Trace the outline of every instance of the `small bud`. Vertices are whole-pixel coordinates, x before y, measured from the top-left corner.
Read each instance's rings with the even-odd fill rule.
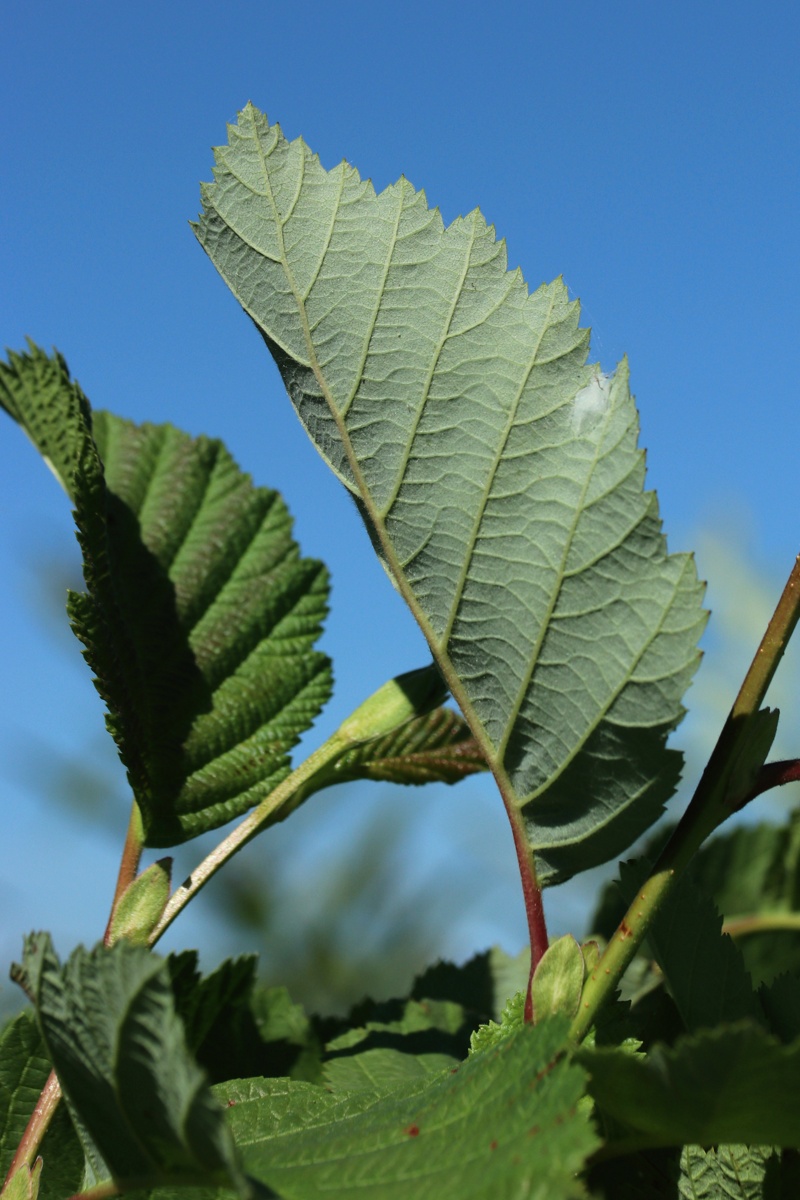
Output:
[[[110,925],[107,941],[110,946],[123,938],[137,945],[147,945],[149,937],[162,915],[170,895],[172,858],[164,858],[154,863],[134,880],[120,898],[115,908]]]

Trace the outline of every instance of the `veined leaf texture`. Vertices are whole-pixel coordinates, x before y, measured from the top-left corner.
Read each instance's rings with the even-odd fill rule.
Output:
[[[665,743],[683,713],[681,698],[698,663],[697,641],[703,628],[702,591],[690,556],[668,554],[654,494],[643,491],[645,465],[625,361],[610,377],[587,364],[588,332],[579,328],[579,309],[559,280],[529,293],[519,271],[508,272],[505,248],[477,210],[445,228],[440,215],[405,178],[379,194],[347,163],[327,172],[301,139],[292,142],[249,105],[217,152],[213,183],[203,187],[203,211],[196,228],[200,243],[267,341],[301,420],[324,459],[356,497],[376,549],[414,613],[516,820],[521,822],[536,854],[540,883],[556,882],[619,853],[658,816],[677,783],[682,757]]]

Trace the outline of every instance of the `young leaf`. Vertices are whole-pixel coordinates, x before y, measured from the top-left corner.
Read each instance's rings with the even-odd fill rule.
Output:
[[[589,1089],[600,1110],[626,1126],[630,1133],[623,1138],[619,1150],[673,1145],[735,1143],[800,1147],[800,1041],[785,1048],[754,1023],[741,1023],[679,1039],[673,1049],[658,1045],[645,1057],[633,1056],[620,1049],[581,1049],[575,1057],[590,1073]]]
[[[532,996],[534,1019],[538,1021],[545,1017],[559,1012],[573,1018],[579,1005],[586,970],[582,951],[574,937],[568,934],[553,942],[537,965],[532,981]]]
[[[112,944],[122,938],[139,945],[147,945],[151,933],[161,916],[170,894],[172,859],[166,858],[153,863],[133,880],[120,897],[115,906],[109,926],[108,943]]]
[[[335,1200],[491,1200],[501,1196],[528,1196],[559,1200],[586,1195],[576,1175],[597,1143],[585,1109],[577,1107],[583,1088],[583,1075],[564,1055],[566,1022],[554,1021],[521,1030],[483,1055],[475,1055],[462,1065],[435,1078],[404,1084],[376,1101],[374,1091],[362,1088],[344,1096],[310,1085],[280,1081],[243,1080],[216,1089],[227,1105],[233,1133],[248,1172],[280,1194],[299,1200],[325,1195]]]
[[[28,353],[9,352],[8,364],[0,362],[0,405],[25,431],[70,498],[74,500],[72,477],[83,447],[91,416],[89,403],[78,384],[72,380],[65,360],[57,351],[50,356],[28,339]]]
[[[644,461],[624,362],[612,380],[586,366],[587,336],[560,280],[529,295],[519,272],[507,272],[505,249],[477,211],[445,228],[439,215],[405,179],[378,195],[347,164],[327,173],[301,140],[290,143],[250,105],[216,154],[215,182],[205,187],[197,237],[240,302],[255,321],[278,364],[294,405],[321,454],[356,498],[378,552],[419,622],[443,675],[539,859],[540,882],[552,882],[610,858],[651,824],[676,785],[681,759],[665,742],[682,715],[681,698],[698,662],[696,642],[705,621],[692,560],[667,554],[654,496],[643,492]]]
[[[141,810],[147,846],[170,846],[225,823],[255,805],[290,772],[289,751],[329,697],[331,683],[329,660],[313,648],[325,614],[328,588],[325,569],[318,562],[302,559],[291,535],[291,520],[277,492],[253,487],[218,440],[193,439],[170,426],[137,426],[105,413],[94,414],[59,357],[48,372],[46,358],[34,347],[29,355],[16,355],[0,375],[0,398],[46,453],[55,454],[61,478],[75,505],[88,593],[71,595],[67,610],[108,708],[107,719]],[[48,405],[47,423],[39,410]]]
[[[111,948],[99,947],[90,953],[79,947],[64,967],[59,964],[47,935],[35,935],[27,940],[21,973],[36,1001],[42,1032],[67,1100],[91,1140],[89,1158],[121,1187],[146,1186],[168,1181],[222,1183],[246,1197],[250,1192],[239,1169],[224,1115],[206,1085],[205,1077],[187,1051],[183,1026],[176,1015],[168,965],[144,948],[121,941]]]
[[[387,782],[409,784],[423,784],[431,782],[455,783],[467,776],[487,769],[476,742],[465,722],[457,713],[445,708],[438,708],[423,716],[415,719],[383,737],[353,748],[332,764],[329,774],[331,784],[367,778]]]

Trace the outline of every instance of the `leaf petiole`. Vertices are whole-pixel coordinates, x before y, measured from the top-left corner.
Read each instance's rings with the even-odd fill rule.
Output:
[[[345,753],[357,746],[381,737],[437,706],[447,695],[437,668],[432,666],[406,673],[388,681],[350,714],[331,737],[302,763],[235,827],[231,833],[211,851],[181,886],[175,889],[149,939],[149,945],[154,945],[180,912],[222,866],[259,833],[270,825],[283,820],[310,795],[337,781],[330,769]]]

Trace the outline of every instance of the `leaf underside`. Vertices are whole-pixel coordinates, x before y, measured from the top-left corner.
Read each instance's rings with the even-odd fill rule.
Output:
[[[505,249],[477,211],[444,227],[439,213],[404,178],[379,195],[346,163],[327,173],[301,140],[290,143],[250,105],[216,154],[215,182],[202,188],[204,211],[195,230],[200,242],[267,342],[305,427],[325,460],[356,497],[376,548],[414,613],[448,684],[538,857],[540,882],[555,882],[617,854],[653,821],[676,786],[682,759],[664,744],[682,714],[681,699],[698,662],[696,643],[704,623],[700,586],[690,557],[667,554],[654,495],[643,492],[644,456],[637,446],[638,424],[623,362],[612,379],[586,366],[588,338],[560,280],[529,294],[519,272],[507,271]]]
[[[291,534],[291,519],[278,493],[252,485],[217,439],[192,438],[171,426],[137,425],[100,411],[93,414],[63,361],[32,347],[30,355],[16,355],[0,369],[0,402],[20,422],[50,461],[74,503],[88,592],[69,596],[68,612],[109,713],[107,719],[143,817],[147,845],[170,846],[227,822],[259,802],[290,772],[290,749],[316,717],[332,689],[329,659],[313,648],[327,609],[328,575],[320,562],[301,558]]]

